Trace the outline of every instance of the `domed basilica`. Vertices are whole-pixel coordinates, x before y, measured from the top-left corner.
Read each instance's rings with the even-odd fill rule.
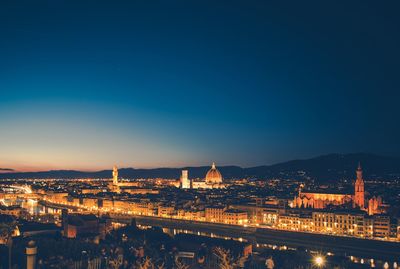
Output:
[[[207,172],[205,180],[206,184],[218,184],[222,183],[222,176],[218,169],[216,168],[215,163],[213,163],[211,169]]]
[[[224,188],[226,184],[223,184],[223,178],[221,173],[220,172],[216,167],[215,163],[213,163],[210,170],[207,172],[204,180],[189,180],[188,175],[188,171],[183,169],[182,174],[180,181],[180,184],[181,188],[190,188],[197,189],[202,188],[206,189],[215,188]]]

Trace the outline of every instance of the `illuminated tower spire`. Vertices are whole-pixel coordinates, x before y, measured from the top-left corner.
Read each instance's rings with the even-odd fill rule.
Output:
[[[115,165],[114,165],[112,174],[113,176],[113,185],[118,185],[118,167]]]
[[[364,209],[365,205],[365,201],[364,182],[362,172],[361,164],[359,162],[358,167],[356,172],[357,178],[355,184],[354,204],[362,209]]]
[[[360,162],[358,164],[357,172],[356,170],[357,178],[358,179],[362,180],[362,170]]]
[[[216,166],[214,161],[212,164],[212,169],[216,169]]]

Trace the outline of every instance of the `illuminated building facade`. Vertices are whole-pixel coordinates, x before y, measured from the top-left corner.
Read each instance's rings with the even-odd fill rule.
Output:
[[[211,206],[205,208],[205,217],[206,221],[210,222],[214,222],[223,223],[224,221],[224,217],[223,213],[227,208],[224,206]]]
[[[284,211],[282,208],[282,210],[276,205],[253,204],[234,204],[229,207],[245,211],[247,212],[249,224],[264,225],[273,226],[277,224],[280,215],[280,211]],[[260,199],[257,200],[260,201]]]
[[[130,210],[133,214],[141,215],[154,216],[156,215],[158,206],[157,203],[154,203],[147,200],[136,200],[138,201],[131,202],[130,205],[131,205]]]
[[[313,224],[312,215],[310,214],[298,213],[288,212],[280,215],[279,214],[279,218],[278,227],[282,229],[296,231],[313,231]]]
[[[248,223],[248,216],[246,211],[244,211],[236,209],[228,209],[223,212],[223,217],[224,221],[222,221],[226,224],[237,225],[244,225]]]
[[[205,211],[203,210],[190,210],[181,209],[177,210],[177,217],[180,219],[190,220],[201,221],[205,221]]]
[[[365,216],[364,212],[313,212],[312,217],[313,215],[314,230],[315,232],[332,234],[343,235],[351,235],[361,237],[372,237],[372,230],[370,226],[370,218]]]
[[[346,235],[360,237],[370,237],[377,236],[374,232],[374,220],[372,217],[365,215],[365,212],[361,211],[348,212],[344,211],[333,212],[323,211],[315,211],[307,213],[302,212],[292,213],[287,213],[279,215],[279,221],[278,228],[287,230],[313,232],[325,234],[340,235]]]
[[[293,207],[302,208],[309,208],[322,209],[326,208],[331,205],[336,206],[347,204],[352,204],[354,208],[358,208],[362,210],[367,211],[369,215],[385,213],[385,209],[381,197],[372,197],[366,204],[365,190],[365,186],[363,178],[361,165],[359,163],[356,173],[357,177],[354,186],[354,194],[339,193],[323,192],[304,192],[300,187],[298,195],[294,198],[293,203]]]
[[[248,214],[246,211],[232,208],[233,209],[228,209],[227,207],[223,206],[210,206],[205,208],[205,220],[209,222],[223,223],[227,224],[236,225],[243,225],[248,224]]]
[[[164,205],[159,205],[158,208],[158,215],[159,217],[170,218],[175,215],[175,210],[174,206]]]
[[[385,238],[389,237],[390,233],[390,217],[386,215],[374,215],[373,218],[373,233],[374,237]]]
[[[352,201],[352,195],[348,194],[329,193],[319,192],[302,192],[300,189],[298,196],[295,197],[294,202],[294,207],[302,207],[306,208],[310,207],[312,208],[321,209],[325,208],[330,205],[342,205],[348,203]]]

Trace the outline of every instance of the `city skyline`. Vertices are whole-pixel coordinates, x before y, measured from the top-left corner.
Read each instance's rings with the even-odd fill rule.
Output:
[[[99,170],[115,164],[126,167],[177,167],[207,165],[213,161],[221,165],[257,166],[333,153],[367,152],[390,156],[400,156],[397,102],[400,83],[398,76],[400,56],[398,49],[400,42],[396,27],[399,18],[395,12],[397,4],[380,5],[369,1],[361,3],[334,4],[318,3],[312,6],[295,3],[289,7],[276,3],[253,4],[235,3],[229,6],[215,3],[161,3],[157,7],[146,3],[125,2],[110,7],[105,3],[54,3],[50,5],[1,3],[0,23],[5,26],[0,47],[0,115],[1,135],[0,168],[9,168],[21,171],[32,171],[56,169]]]
[[[244,1],[143,1],[121,0],[40,1],[5,1],[0,2],[0,268],[45,269],[300,269],[399,268],[400,238],[400,49],[400,1],[379,2],[370,0],[344,2],[302,1],[280,2],[254,0]]]

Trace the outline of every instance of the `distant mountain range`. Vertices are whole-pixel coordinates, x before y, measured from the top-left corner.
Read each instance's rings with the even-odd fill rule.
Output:
[[[4,171],[9,172],[14,171],[14,169],[6,168],[0,168],[0,171]]]
[[[303,160],[294,160],[277,164],[244,168],[237,166],[225,166],[217,167],[225,178],[256,178],[260,179],[279,178],[304,178],[308,177],[321,182],[327,181],[331,181],[344,178],[352,180],[355,176],[355,172],[359,161],[364,169],[364,178],[377,178],[394,179],[400,177],[400,157],[388,157],[371,154],[361,153],[355,154],[331,154]],[[200,167],[166,168],[143,169],[127,168],[119,168],[119,175],[123,178],[179,178],[182,169],[188,169],[190,178],[204,178],[206,173],[211,168],[208,166]],[[0,173],[0,179],[31,178],[61,178],[65,179],[74,178],[111,178],[112,170],[106,170],[91,172],[68,170],[50,170],[52,171],[34,172],[16,172]]]

